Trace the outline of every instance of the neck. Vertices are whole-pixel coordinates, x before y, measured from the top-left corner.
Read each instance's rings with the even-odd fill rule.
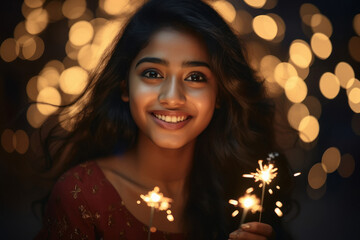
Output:
[[[132,155],[133,162],[140,181],[146,183],[146,185],[150,187],[159,186],[162,193],[170,195],[176,195],[183,192],[184,183],[189,173],[191,166],[194,152],[195,140],[179,149],[168,149],[162,148],[153,143],[149,138],[140,134],[136,146],[128,153]]]

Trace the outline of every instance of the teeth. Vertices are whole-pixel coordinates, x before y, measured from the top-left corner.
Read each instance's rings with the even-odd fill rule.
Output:
[[[154,114],[157,118],[162,120],[166,122],[172,123],[176,123],[184,121],[187,118],[184,116],[177,116],[179,117],[173,116],[166,116],[164,115]]]

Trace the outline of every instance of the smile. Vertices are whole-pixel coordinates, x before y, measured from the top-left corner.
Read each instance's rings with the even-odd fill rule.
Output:
[[[177,123],[187,120],[189,116],[173,116],[157,114],[153,113],[154,116],[159,119],[168,123]]]

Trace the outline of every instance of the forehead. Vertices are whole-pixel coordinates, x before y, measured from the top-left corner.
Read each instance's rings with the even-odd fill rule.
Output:
[[[145,48],[141,50],[136,59],[143,57],[148,56],[163,58],[171,62],[180,62],[192,60],[197,60],[208,61],[209,56],[208,55],[205,44],[203,42],[198,36],[189,32],[174,30],[175,29],[163,29],[155,33],[150,39],[149,44]]]

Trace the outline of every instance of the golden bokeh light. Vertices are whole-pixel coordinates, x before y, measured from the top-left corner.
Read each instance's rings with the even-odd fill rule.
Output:
[[[47,116],[40,113],[36,105],[35,104],[31,104],[27,111],[26,117],[29,124],[34,128],[39,128],[47,118]]]
[[[298,75],[296,70],[294,66],[290,63],[285,62],[281,62],[275,67],[274,74],[274,78],[278,84],[284,88],[286,83],[288,80],[289,79],[293,77],[297,77]]]
[[[295,40],[291,43],[289,51],[290,57],[290,58],[294,64],[301,68],[308,68],[312,60],[312,53],[309,44],[302,40],[298,40],[300,39],[296,40]]]
[[[30,61],[33,61],[39,59],[43,54],[45,49],[45,45],[43,41],[40,37],[36,36],[31,37],[27,38],[27,40],[21,44],[22,56],[26,59]]]
[[[289,64],[290,62],[295,68],[297,72],[297,73],[300,78],[305,80],[308,76],[310,72],[310,71],[309,67],[303,68],[302,68],[298,66],[294,63],[293,63],[290,58]],[[311,62],[310,65],[312,64]],[[312,59],[314,59],[313,57]]]
[[[19,45],[15,39],[11,38],[6,38],[2,43],[0,47],[0,55],[2,59],[6,62],[11,62],[15,60],[18,56],[20,51],[20,49]]]
[[[274,71],[277,65],[281,62],[276,56],[271,55],[267,55],[263,57],[260,62],[260,72],[266,81],[271,82],[276,82],[275,78],[274,77]]]
[[[59,0],[54,0],[49,2],[48,2],[45,7],[46,11],[47,10],[49,17],[49,21],[53,22],[61,20],[64,16],[62,12],[62,2]]]
[[[313,32],[316,33],[322,33],[329,37],[329,39],[333,32],[333,28],[331,23],[329,19],[324,15],[323,14],[317,13],[318,14],[314,14],[311,18],[311,20],[310,24]]]
[[[87,44],[81,48],[78,54],[77,59],[81,67],[89,71],[94,69],[98,64],[102,56],[102,53],[97,45],[93,44]]]
[[[87,71],[82,68],[78,66],[74,66],[63,71],[60,77],[59,82],[60,87],[63,92],[69,94],[75,95],[79,94],[83,91],[86,86],[88,79],[88,75]]]
[[[323,59],[327,59],[330,55],[332,51],[332,44],[330,40],[325,34],[321,33],[315,33],[311,38],[311,48],[314,53],[318,58]]]
[[[267,0],[244,0],[245,3],[254,8],[261,8],[266,4]]]
[[[222,0],[217,0],[219,1],[212,2],[210,3],[213,8],[229,23],[233,22],[235,19],[236,15],[236,11],[234,7],[230,2]]]
[[[286,27],[284,20],[278,15],[273,13],[269,13],[268,16],[270,16],[276,23],[278,29],[275,37],[272,41],[272,42],[279,43],[284,39]]]
[[[58,90],[52,87],[46,87],[40,91],[38,95],[37,100],[38,103],[36,105],[40,113],[44,115],[50,115],[56,111],[58,110],[58,107],[61,103],[61,96]]]
[[[347,89],[348,83],[351,79],[355,78],[355,74],[353,69],[350,64],[349,64],[345,62],[340,62],[336,65],[335,70],[335,74],[338,78],[340,82],[340,86]]]
[[[267,0],[265,4],[262,8],[265,9],[273,9],[275,6],[276,8],[276,6],[278,2],[278,0]]]
[[[310,113],[306,105],[302,103],[295,103],[289,108],[287,116],[288,121],[291,127],[295,128],[293,129],[298,129],[299,126],[302,119],[304,119],[307,115],[308,117]]]
[[[337,76],[332,73],[328,72],[325,72],[321,77],[319,83],[320,90],[323,96],[329,99],[334,99],[338,94],[340,90],[340,82]]]
[[[108,47],[113,41],[114,39],[117,35],[119,31],[122,27],[124,23],[123,21],[119,21],[116,20],[112,21],[106,21],[103,26],[99,27],[98,28],[94,37],[92,44],[96,44],[99,48],[99,54],[102,54]]]
[[[264,84],[266,91],[268,97],[274,98],[279,96],[283,93],[283,89],[277,82],[273,82],[265,81]]]
[[[357,87],[353,88],[350,91],[348,96],[349,100],[350,101],[355,104],[356,104],[360,103],[360,88],[355,88]]]
[[[330,147],[323,153],[322,157],[322,161],[321,161],[323,169],[328,173],[331,173],[337,170],[340,164],[341,158],[341,154],[338,148],[334,147]]]
[[[76,19],[82,16],[86,10],[86,0],[65,0],[65,1],[62,6],[62,12],[65,17],[69,19]]]
[[[47,10],[46,10],[42,8],[38,8],[33,10],[29,13],[25,22],[25,27],[28,33],[33,34],[33,35],[41,33],[47,26],[49,21],[48,13]]]
[[[356,15],[355,14],[353,21],[353,26],[354,30],[356,33],[356,34],[360,36],[360,13]]]
[[[266,40],[270,41],[274,39],[277,35],[278,31],[278,27],[276,22],[273,18],[268,15],[258,15],[253,19],[252,26],[254,30],[255,33],[260,37]]]
[[[352,155],[347,153],[348,154],[344,154],[341,158],[341,161],[339,166],[337,170],[338,170],[339,175],[343,177],[343,178],[347,178],[351,176],[354,172],[355,168],[355,164],[356,164],[354,159]]]
[[[58,60],[50,60],[50,61],[46,63],[45,68],[48,67],[52,67],[56,69],[57,69],[57,70],[60,74],[65,68],[63,64],[63,63]]]
[[[33,9],[34,8],[31,8],[23,2],[22,6],[21,7],[21,11],[24,17],[27,18],[29,14]]]
[[[25,154],[27,151],[29,147],[29,138],[27,134],[24,130],[17,130],[13,136],[13,144],[16,151],[21,154]]]
[[[24,0],[24,3],[30,8],[38,8],[42,6],[44,4],[45,0]]]
[[[236,16],[234,20],[231,24],[232,28],[236,31],[237,34],[243,35],[251,33],[253,29],[252,28],[251,26],[253,18],[251,14],[244,10],[238,10],[236,14]]]
[[[301,5],[300,10],[300,15],[302,20],[305,24],[310,26],[311,24],[311,20],[313,15],[320,13],[319,9],[314,5],[309,3],[305,3]]]
[[[303,79],[302,79],[299,77],[295,76],[290,78],[286,81],[284,88],[286,96],[291,102],[295,103],[299,103],[303,101],[307,95],[307,91],[308,92],[307,86]]]
[[[314,116],[309,115],[309,116],[304,117],[300,122],[298,129],[300,138],[303,142],[308,143],[313,142],[318,136],[320,128],[318,121]]]
[[[31,101],[36,101],[37,97],[39,92],[37,87],[38,83],[38,76],[33,76],[28,82],[26,88],[27,95]]]
[[[7,129],[5,129],[2,134],[1,137],[1,144],[3,148],[6,152],[11,153],[14,151],[13,138],[14,134],[13,130]]]
[[[17,40],[23,36],[27,34],[28,34],[25,28],[25,22],[23,21],[19,23],[18,23],[15,28],[14,31],[14,38]]]
[[[263,57],[269,54],[269,52],[267,48],[261,42],[257,41],[247,41],[245,45],[246,50],[249,58],[248,57],[248,61],[250,65],[254,70],[259,71],[260,69],[260,62]]]
[[[353,36],[349,41],[348,46],[348,50],[350,55],[355,61],[360,62],[360,37],[356,36]]]
[[[307,96],[305,100],[303,102],[307,107],[309,111],[310,115],[311,115],[317,118],[318,119],[320,118],[322,110],[322,107],[320,102],[317,97],[311,96]]]
[[[320,188],[325,184],[327,177],[327,175],[323,168],[321,163],[315,163],[317,164],[313,165],[308,174],[308,182],[311,188],[315,189],[319,189]]]
[[[50,67],[46,66],[48,67],[44,67],[42,71],[40,72],[37,85],[38,91],[40,91],[44,88],[49,86],[52,87],[57,87],[59,83],[59,79],[60,75],[58,71],[55,67]]]
[[[65,51],[67,55],[67,57],[73,60],[76,60],[77,58],[78,53],[81,48],[81,47],[74,46],[70,41],[67,41],[66,45],[65,46]]]
[[[132,9],[131,5],[132,5],[129,0],[124,0],[120,1],[116,0],[100,0],[99,3],[100,8],[102,8],[107,14],[115,16],[115,15],[119,15],[123,13],[128,13]]]
[[[90,42],[92,39],[94,35],[94,31],[93,27],[90,22],[84,21],[79,21],[71,26],[69,33],[69,40],[71,43],[72,44],[76,46],[82,46]]]

